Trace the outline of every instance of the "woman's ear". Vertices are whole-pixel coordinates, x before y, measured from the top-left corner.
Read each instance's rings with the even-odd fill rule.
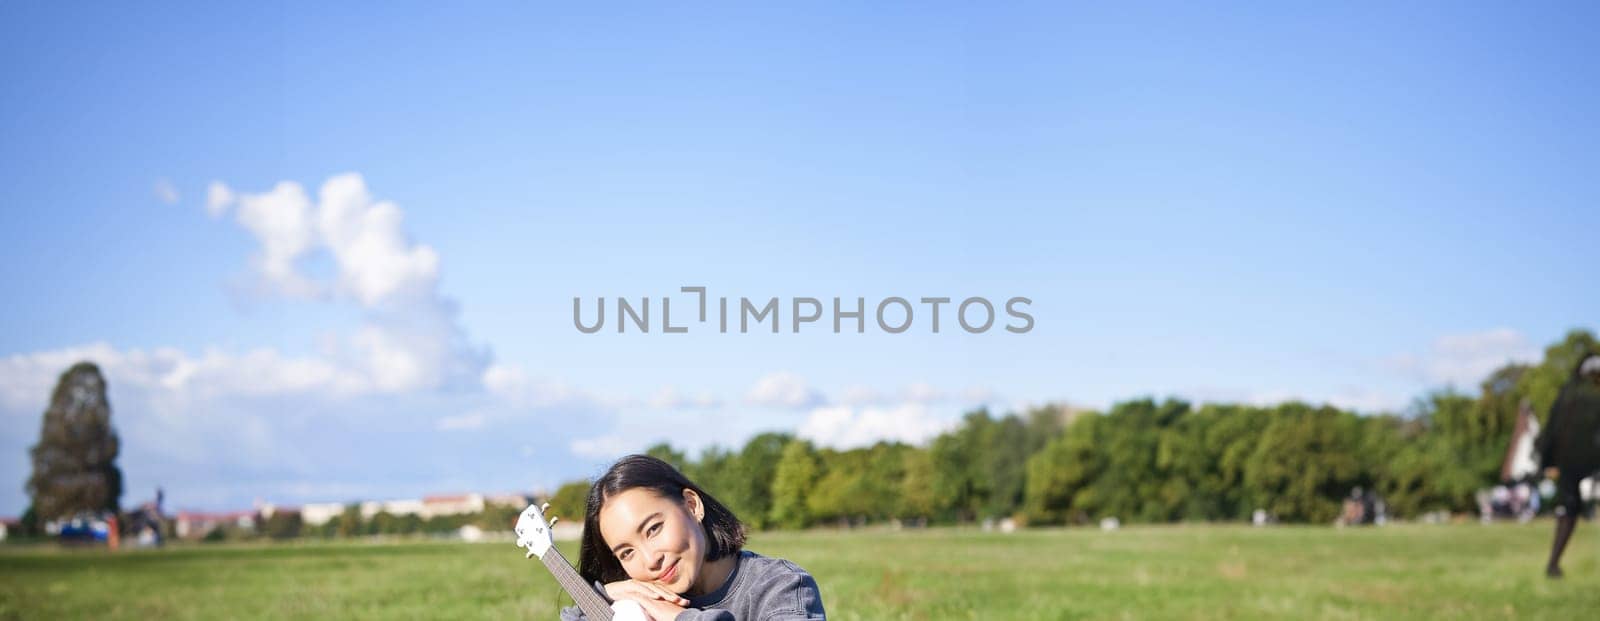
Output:
[[[703,521],[704,515],[704,506],[699,496],[694,490],[685,488],[683,492],[685,505],[697,521]]]

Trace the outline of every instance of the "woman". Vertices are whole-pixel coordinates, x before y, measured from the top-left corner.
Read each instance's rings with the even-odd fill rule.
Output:
[[[730,510],[661,459],[635,454],[615,463],[590,489],[580,550],[579,574],[602,588],[612,600],[633,600],[657,621],[767,621],[826,619],[816,580],[794,563],[744,550],[745,527]],[[577,621],[585,618],[576,607],[561,610],[563,621]]]
[[[1575,528],[1582,503],[1578,482],[1600,471],[1600,354],[1589,353],[1583,357],[1566,384],[1562,388],[1550,412],[1546,427],[1538,442],[1542,471],[1556,471],[1557,490],[1556,530],[1546,571],[1547,577],[1561,578],[1560,558]]]

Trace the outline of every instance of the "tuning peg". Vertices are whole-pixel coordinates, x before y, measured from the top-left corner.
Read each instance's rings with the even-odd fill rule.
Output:
[[[549,521],[549,525],[552,529],[555,526],[559,519],[559,517],[552,517]]]
[[[540,512],[546,512],[549,510],[549,506],[550,506],[548,502],[541,504]]]

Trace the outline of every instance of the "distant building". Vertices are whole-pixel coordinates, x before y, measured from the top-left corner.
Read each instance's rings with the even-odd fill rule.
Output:
[[[424,517],[478,513],[485,509],[485,495],[476,493],[467,494],[434,496],[428,496],[423,499],[424,511]]]
[[[253,511],[215,512],[198,512],[180,511],[176,517],[175,532],[179,538],[201,538],[221,527],[230,527],[254,533],[261,517]]]
[[[309,503],[297,508],[280,506],[266,502],[258,502],[254,511],[209,513],[201,512],[179,512],[175,522],[175,532],[179,538],[199,538],[222,526],[228,525],[233,528],[254,532],[277,512],[298,512],[304,526],[322,526],[342,515],[348,505],[344,503]],[[471,493],[426,496],[420,499],[369,500],[356,503],[362,520],[371,520],[380,512],[395,516],[414,515],[425,520],[433,517],[481,513],[490,505],[501,505],[521,509],[533,501],[534,495],[514,492],[493,494]]]
[[[309,526],[320,526],[342,515],[346,505],[341,503],[311,503],[301,506],[301,514],[303,523]]]
[[[396,516],[407,515],[417,515],[425,519],[428,517],[423,501],[412,499],[398,499],[400,500],[368,501],[360,503],[360,512],[363,520],[369,520],[381,512]]]
[[[520,493],[502,493],[485,496],[485,500],[486,504],[508,506],[521,509],[532,503],[533,497],[529,495]]]

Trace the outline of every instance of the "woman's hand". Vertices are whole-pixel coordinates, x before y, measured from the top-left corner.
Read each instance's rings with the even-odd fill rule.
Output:
[[[628,599],[639,601],[651,613],[653,617],[660,618],[651,607],[651,603],[655,602],[671,604],[680,611],[689,603],[687,599],[656,583],[644,582],[633,580],[623,580],[604,585],[608,597],[613,600]]]
[[[652,620],[659,621],[673,621],[681,613],[686,609],[683,606],[670,602],[659,600],[646,600],[639,602]]]

